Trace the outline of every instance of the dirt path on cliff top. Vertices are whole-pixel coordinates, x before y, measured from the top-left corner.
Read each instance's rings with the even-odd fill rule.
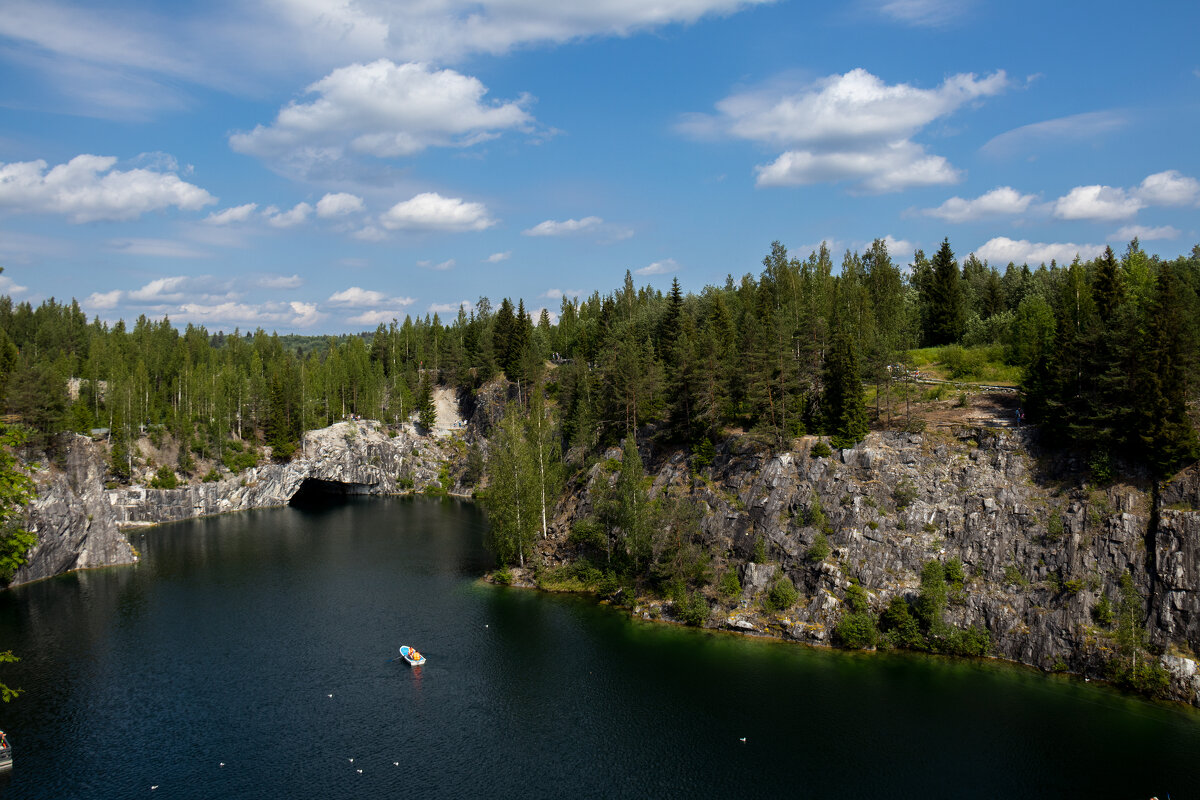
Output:
[[[434,428],[435,434],[445,434],[460,427],[462,420],[459,411],[455,391],[446,388],[434,387],[433,396],[436,412],[436,420]]]

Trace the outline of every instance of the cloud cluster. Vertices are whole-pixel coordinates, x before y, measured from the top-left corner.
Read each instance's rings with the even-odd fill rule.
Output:
[[[1049,263],[1052,259],[1062,263],[1068,263],[1078,256],[1083,259],[1091,259],[1100,255],[1106,249],[1104,244],[1047,243],[1036,243],[1025,240],[1015,240],[1005,237],[995,237],[974,251],[978,258],[994,263],[1037,264]]]
[[[368,64],[354,64],[337,69],[305,90],[317,97],[309,102],[292,102],[281,110],[272,124],[229,136],[233,150],[287,165],[304,173],[314,164],[335,161],[349,155],[366,155],[378,158],[409,157],[431,147],[467,147],[495,137],[507,129],[529,130],[534,120],[524,108],[530,101],[528,97],[501,103],[484,103],[487,88],[476,78],[449,69],[435,70],[422,63],[397,64],[384,58]]]
[[[430,231],[453,232],[482,231],[496,224],[496,220],[489,217],[486,207],[481,203],[446,197],[434,192],[420,193],[409,200],[398,202],[380,216],[379,223],[389,231]]]
[[[912,186],[953,183],[960,174],[944,157],[929,154],[910,138],[935,120],[948,116],[967,103],[1002,92],[1009,84],[1003,70],[981,78],[972,73],[952,75],[935,89],[921,89],[904,83],[890,85],[860,67],[841,75],[832,75],[793,92],[773,88],[732,95],[717,103],[717,115],[690,114],[679,124],[680,131],[699,138],[732,137],[787,148],[774,162],[756,168],[758,186],[789,186],[850,180],[861,190],[871,192],[897,191]]]
[[[936,208],[923,210],[924,214],[955,223],[972,221],[992,216],[1023,214],[1036,199],[1035,195],[1021,193],[1009,186],[1003,186],[992,190],[976,198],[968,200],[956,196],[949,199]]]
[[[81,223],[103,220],[133,220],[148,212],[164,210],[171,207],[193,212],[216,202],[216,198],[203,189],[181,179],[174,173],[141,168],[126,170],[113,169],[118,159],[114,157],[84,154],[47,170],[48,164],[43,160],[0,164],[0,205],[22,210],[66,215],[72,222]]]
[[[1131,218],[1146,206],[1184,206],[1196,204],[1200,197],[1200,182],[1175,170],[1169,170],[1147,176],[1139,186],[1128,189],[1103,185],[1076,186],[1066,195],[1058,199],[1054,205],[1054,214],[1058,219],[1073,220],[1115,221]]]

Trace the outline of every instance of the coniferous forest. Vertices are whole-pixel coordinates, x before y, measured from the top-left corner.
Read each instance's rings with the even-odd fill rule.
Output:
[[[537,404],[538,431],[523,437],[536,444],[542,473],[550,453],[598,452],[633,435],[688,449],[703,462],[730,432],[746,433],[768,447],[781,447],[800,434],[826,434],[834,446],[850,446],[875,427],[904,426],[912,420],[891,412],[914,351],[934,347],[955,366],[981,360],[1005,364],[1018,376],[1028,423],[1039,425],[1046,443],[1076,450],[1100,481],[1133,466],[1161,479],[1198,456],[1197,437],[1189,410],[1195,407],[1200,336],[1200,247],[1170,261],[1146,253],[1135,239],[1120,257],[1110,249],[1094,260],[1061,265],[989,265],[970,255],[960,263],[947,239],[931,257],[919,250],[901,265],[878,239],[863,253],[847,251],[837,265],[825,247],[799,259],[774,242],[758,270],[685,296],[677,281],[665,292],[636,286],[630,273],[614,292],[563,300],[555,322],[544,309],[534,320],[521,301],[481,299],[448,323],[434,315],[379,326],[374,332],[323,338],[174,326],[170,319],[109,323],[88,319],[76,302],[17,303],[0,297],[0,383],[9,422],[20,422],[37,448],[51,446],[56,432],[100,430],[111,445],[113,481],[130,480],[138,436],[172,436],[180,444],[178,462],[165,471],[195,478],[198,458],[236,471],[267,457],[290,459],[302,432],[353,415],[397,423],[420,413],[428,424],[433,386],[451,387],[468,396],[499,375],[516,384],[522,405]],[[499,428],[498,453],[519,439],[515,421]],[[514,563],[525,555],[521,546],[507,553]]]

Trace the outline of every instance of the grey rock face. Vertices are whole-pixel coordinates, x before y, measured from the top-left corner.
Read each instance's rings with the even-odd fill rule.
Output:
[[[118,529],[104,494],[103,481],[106,466],[103,451],[87,437],[69,434],[64,445],[65,459],[61,471],[42,468],[34,475],[37,486],[37,497],[30,503],[27,528],[38,535],[38,541],[29,554],[29,562],[14,575],[12,585],[38,580],[76,569],[134,563],[137,559],[128,541]]]
[[[161,523],[233,511],[285,506],[308,479],[338,485],[344,493],[375,495],[397,494],[403,488],[418,491],[438,482],[440,467],[451,458],[453,445],[430,437],[417,437],[404,431],[393,434],[376,421],[340,422],[326,428],[304,433],[300,454],[290,463],[262,465],[218,481],[169,490],[134,487],[109,491],[107,495],[119,527]]]
[[[120,529],[235,511],[286,505],[308,479],[338,485],[346,493],[391,495],[403,490],[420,491],[438,482],[442,467],[459,455],[453,440],[437,440],[400,432],[395,436],[374,420],[341,423],[304,434],[301,454],[290,463],[262,465],[216,482],[191,485],[172,490],[137,487],[105,490],[103,486],[106,464],[102,447],[79,435],[67,445],[66,467],[60,472],[45,469],[38,477],[39,495],[30,510],[31,528],[40,536],[27,564],[14,576],[13,585],[87,567],[134,563],[137,557]]]
[[[867,589],[873,609],[879,612],[895,595],[915,596],[921,568],[927,560],[960,558],[966,575],[965,601],[948,606],[946,621],[964,627],[980,624],[989,630],[996,656],[1038,667],[1101,676],[1112,634],[1092,619],[1092,608],[1103,594],[1116,603],[1120,576],[1129,570],[1146,605],[1151,643],[1167,652],[1161,662],[1172,672],[1175,697],[1200,706],[1200,687],[1195,654],[1200,652],[1200,512],[1187,510],[1200,504],[1200,477],[1189,472],[1162,493],[1176,502],[1154,518],[1150,493],[1131,486],[1095,488],[1071,481],[1067,474],[1042,475],[1031,431],[977,429],[948,434],[872,433],[856,447],[820,459],[809,456],[815,438],[798,439],[792,451],[771,455],[753,451],[736,439],[720,448],[708,480],[694,479],[678,458],[667,457],[653,476],[653,491],[689,495],[706,507],[700,533],[711,553],[730,553],[741,568],[745,599],[762,591],[779,568],[803,595],[796,606],[777,616],[757,611],[754,628],[787,638],[822,643],[839,619],[846,587],[854,580]],[[591,505],[586,498],[572,500],[560,509],[556,561],[566,559],[565,532]],[[750,612],[744,598],[737,608],[709,619],[714,626],[743,628]],[[805,555],[823,525],[833,553],[821,563],[811,563]],[[764,538],[770,565],[750,564],[758,537]]]

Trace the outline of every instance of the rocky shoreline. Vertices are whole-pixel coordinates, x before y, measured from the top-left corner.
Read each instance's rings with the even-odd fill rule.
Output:
[[[728,602],[709,590],[710,613],[703,625],[827,646],[852,582],[866,589],[872,611],[879,612],[893,596],[916,597],[922,564],[931,559],[961,559],[967,578],[961,600],[948,606],[945,620],[957,628],[981,626],[990,632],[992,656],[1045,670],[1103,679],[1114,645],[1112,630],[1098,623],[1092,613],[1101,597],[1116,598],[1121,576],[1128,571],[1148,610],[1145,621],[1149,643],[1170,675],[1170,696],[1200,707],[1200,511],[1200,473],[1188,470],[1163,489],[1156,505],[1148,487],[1120,484],[1098,488],[1080,481],[1074,465],[1057,454],[1040,452],[1034,431],[961,428],[952,433],[874,432],[856,447],[819,458],[811,453],[817,438],[797,439],[786,453],[768,453],[734,438],[721,447],[711,468],[691,471],[685,453],[664,453],[652,462],[653,492],[691,498],[702,505],[701,537],[706,550],[718,556],[717,569],[736,568],[743,593]],[[573,526],[590,515],[597,486],[610,478],[599,463],[568,492],[548,538],[539,544],[543,561],[552,567],[568,565],[579,555],[569,536]],[[765,612],[762,600],[767,585],[781,573],[799,590],[800,601],[782,613]],[[670,604],[642,600],[641,616],[671,618]],[[814,561],[809,550],[820,532],[827,535],[831,553]],[[759,546],[769,554],[764,564],[753,561]],[[620,460],[621,452],[614,448],[604,460]]]
[[[994,657],[1051,671],[1102,679],[1113,646],[1112,633],[1097,623],[1092,612],[1101,597],[1115,598],[1121,574],[1129,573],[1148,610],[1145,621],[1150,643],[1171,675],[1171,697],[1200,707],[1200,469],[1185,471],[1158,494],[1130,483],[1095,488],[1078,479],[1079,469],[1062,455],[1041,452],[1031,430],[960,428],[951,433],[875,432],[854,448],[814,456],[815,437],[795,440],[787,452],[767,452],[741,437],[719,445],[712,465],[695,471],[684,452],[644,453],[655,493],[689,498],[703,509],[698,537],[721,569],[737,569],[742,595],[728,600],[709,589],[707,627],[828,646],[852,582],[865,588],[872,610],[879,611],[896,595],[915,597],[922,564],[931,559],[960,559],[967,575],[962,599],[947,608],[946,619],[952,626],[987,628]],[[60,466],[38,468],[39,497],[30,505],[30,525],[40,539],[13,585],[83,568],[135,563],[137,557],[121,529],[234,511],[285,505],[305,485],[361,494],[403,494],[427,490],[468,495],[473,487],[461,484],[467,444],[458,436],[424,437],[357,420],[306,433],[299,455],[290,463],[263,465],[217,481],[174,489],[104,488],[104,447],[78,436],[68,440]],[[572,564],[580,555],[570,536],[572,527],[592,514],[597,489],[612,478],[603,467],[622,457],[616,448],[574,480],[556,510],[549,537],[538,541],[540,559],[550,570]],[[783,613],[763,610],[763,591],[777,575],[787,575],[801,597]],[[637,616],[672,620],[675,612],[669,603],[641,597]],[[809,550],[822,532],[831,546],[827,557],[812,559]],[[533,574],[517,572],[517,584],[536,586]]]

